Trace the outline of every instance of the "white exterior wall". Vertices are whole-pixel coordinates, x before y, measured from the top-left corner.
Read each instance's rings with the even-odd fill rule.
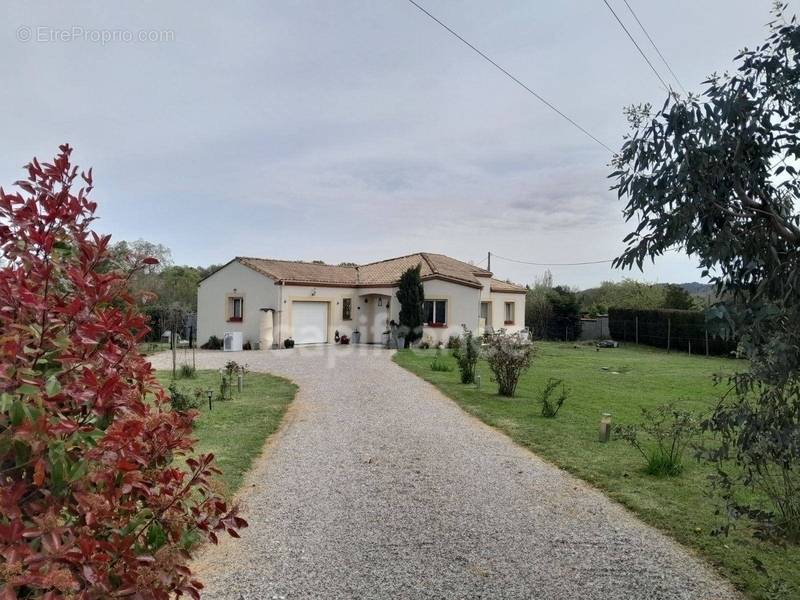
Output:
[[[504,329],[509,333],[515,333],[524,329],[525,325],[524,321],[525,317],[525,304],[526,294],[518,293],[510,293],[492,292],[490,297],[491,303],[492,326],[496,332],[500,329]],[[515,317],[514,324],[505,324],[505,302],[513,302],[515,305]]]
[[[201,282],[198,287],[197,336],[199,344],[204,344],[212,334],[221,339],[225,332],[232,331],[242,332],[244,342],[250,342],[253,346],[259,341],[262,308],[279,309],[279,289],[272,280],[241,264],[234,261]],[[243,318],[241,322],[229,322],[226,317],[228,298],[232,295],[243,297]]]
[[[446,319],[446,327],[424,327],[422,339],[436,345],[440,342],[446,343],[451,335],[459,336],[463,333],[462,324],[477,333],[479,317],[481,289],[475,288],[440,280],[429,280],[423,282],[425,300],[447,300]]]

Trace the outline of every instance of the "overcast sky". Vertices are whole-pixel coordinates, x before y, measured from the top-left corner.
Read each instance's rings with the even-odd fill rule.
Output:
[[[622,204],[609,189],[609,153],[546,108],[404,0],[245,2],[56,1],[4,2],[0,54],[3,145],[0,149],[0,181],[7,188],[31,156],[51,157],[60,142],[69,141],[81,166],[94,166],[100,230],[122,239],[143,238],[170,246],[176,262],[203,266],[239,255],[311,260],[366,262],[423,250],[480,262],[489,251],[505,257],[543,263],[598,260],[616,257],[628,228],[621,217]],[[563,2],[418,0],[421,4],[610,146],[617,149],[626,130],[622,107],[637,102],[663,103],[665,92],[601,0]],[[767,0],[628,0],[685,86],[696,91],[706,75],[728,68],[738,49],[763,41],[771,3]],[[685,256],[666,257],[636,277],[661,282],[698,280],[700,275]],[[583,287],[628,275],[602,266],[552,267],[556,282]],[[544,269],[493,259],[495,274],[528,284]],[[620,0],[610,0],[665,77],[669,75]]]

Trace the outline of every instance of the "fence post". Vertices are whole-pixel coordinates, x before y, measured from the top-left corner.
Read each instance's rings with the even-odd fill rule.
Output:
[[[710,356],[709,355],[709,350],[708,331],[706,326],[705,331],[705,345],[706,357]]]
[[[172,353],[172,378],[175,379],[176,377],[176,354],[177,350],[176,345],[176,334],[174,326],[170,334],[170,338]]]
[[[636,315],[635,318],[635,342],[638,346],[639,342],[639,324],[638,315]]]
[[[691,347],[691,338],[689,338],[688,341],[688,352],[691,357],[692,352]]]
[[[669,354],[671,347],[671,318],[668,318],[667,342],[667,351]]]

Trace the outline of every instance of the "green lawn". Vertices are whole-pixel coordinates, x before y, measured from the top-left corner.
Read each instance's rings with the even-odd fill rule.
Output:
[[[700,552],[728,578],[754,598],[765,598],[769,580],[783,579],[790,590],[778,597],[800,598],[800,547],[785,547],[755,540],[742,522],[728,537],[714,537],[709,533],[720,522],[715,515],[715,502],[708,497],[710,465],[689,459],[683,474],[675,478],[656,478],[642,473],[643,462],[635,450],[620,440],[602,445],[598,440],[599,417],[605,412],[612,413],[614,422],[640,422],[640,409],[670,402],[699,413],[709,413],[719,394],[712,381],[713,373],[728,373],[743,365],[730,359],[701,357],[633,346],[597,351],[593,346],[556,343],[537,343],[537,355],[530,371],[520,380],[516,399],[498,397],[487,366],[482,360],[477,371],[482,377],[482,389],[460,384],[455,361],[447,351],[444,359],[455,368],[450,372],[434,372],[430,366],[436,351],[401,350],[394,361],[435,385],[468,412],[508,434],[513,440],[605,491],[607,495],[629,507],[645,521],[671,534],[674,538]],[[541,418],[537,395],[550,377],[564,379],[572,393],[556,419]],[[756,571],[751,557],[757,557],[769,569],[769,579]]]
[[[244,474],[248,471],[253,461],[261,452],[266,440],[279,426],[288,406],[295,396],[297,386],[285,379],[266,374],[251,372],[246,374],[242,393],[233,392],[233,400],[213,401],[213,408],[209,412],[207,398],[203,395],[194,433],[198,439],[197,450],[204,453],[211,452],[215,455],[217,465],[223,472],[222,478],[223,493],[228,496],[233,495],[241,485]],[[193,397],[196,389],[219,391],[220,375],[216,370],[198,371],[195,378],[179,379],[175,382],[178,388]],[[159,371],[157,375],[160,382],[166,387],[172,383],[170,371]]]

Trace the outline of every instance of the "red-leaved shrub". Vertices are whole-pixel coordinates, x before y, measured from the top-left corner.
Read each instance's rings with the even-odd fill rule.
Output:
[[[212,455],[192,456],[191,424],[197,413],[173,412],[150,367],[135,349],[148,329],[126,287],[128,277],[154,259],[137,259],[123,270],[111,263],[107,253],[110,238],[90,231],[96,204],[87,198],[92,188],[92,173],[79,173],[70,163],[71,148],[64,144],[52,165],[34,160],[27,166],[28,178],[15,184],[22,193],[7,193],[0,188],[0,545],[0,598],[87,599],[111,598],[164,599],[183,594],[198,598],[201,584],[193,579],[187,566],[191,544],[205,537],[216,543],[216,532],[227,530],[231,535],[247,524],[208,487],[215,472]],[[185,466],[175,460],[186,455]]]

